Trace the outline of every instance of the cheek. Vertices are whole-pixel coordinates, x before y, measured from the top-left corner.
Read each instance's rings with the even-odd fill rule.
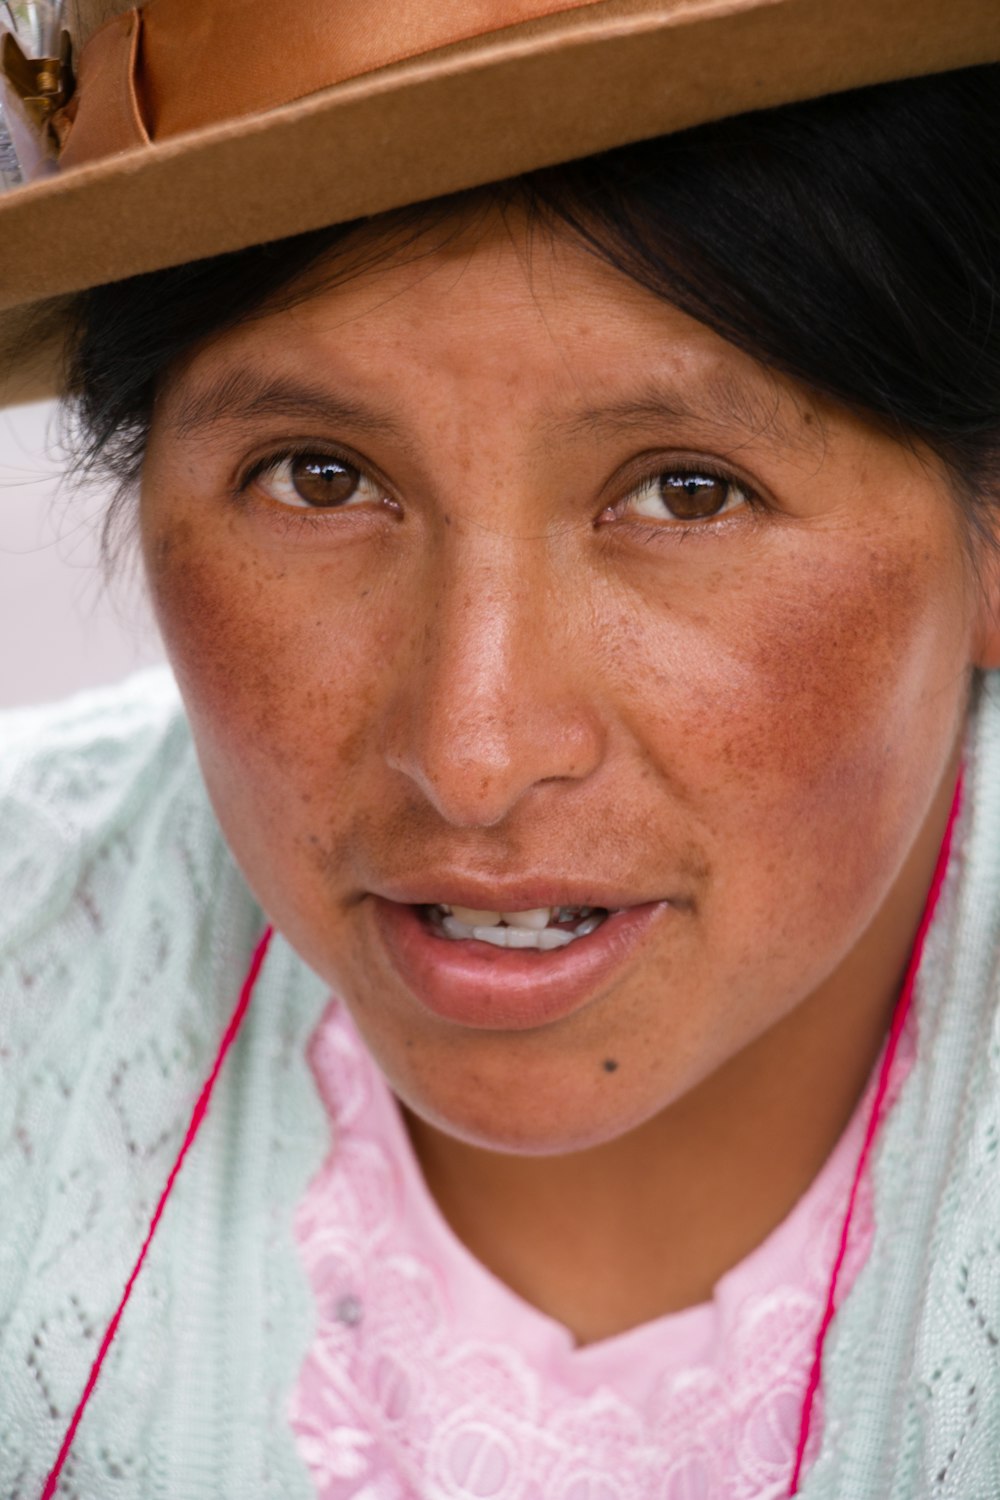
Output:
[[[747,966],[800,964],[809,971],[850,947],[883,901],[927,813],[959,734],[967,687],[961,581],[943,548],[930,558],[926,546],[888,553],[859,547],[836,563],[791,557],[785,565],[728,576],[714,594],[714,611],[704,611],[705,590],[700,590],[697,620],[674,600],[675,610],[646,632],[633,689],[636,720],[643,716],[648,773],[671,797],[702,842],[712,874],[702,925],[716,952]]]
[[[318,801],[324,814],[329,810],[331,787],[343,787],[363,760],[377,683],[368,665],[385,646],[382,633],[389,627],[369,607],[368,590],[346,569],[292,567],[244,544],[227,528],[215,535],[181,518],[147,530],[144,540],[147,573],[165,643],[191,719],[202,765],[218,813],[238,856],[253,831],[277,848],[286,843],[304,809]]]
[[[145,548],[147,573],[162,633],[190,715],[197,728],[199,743],[242,755],[256,753],[271,705],[281,705],[281,668],[289,654],[290,642],[282,625],[282,610],[273,608],[274,597],[280,590],[280,574],[269,576],[263,562],[224,545],[214,547],[193,523],[182,519],[161,526],[148,537]],[[271,598],[269,628],[265,628],[264,598]]]
[[[933,744],[913,740],[918,727],[950,745],[965,668],[959,611],[960,581],[942,576],[951,563],[933,566],[924,547],[890,553],[862,549],[837,564],[793,557],[755,576],[752,566],[733,572],[704,590],[697,615],[662,611],[655,630],[646,633],[639,658],[642,704],[653,730],[652,755],[684,768],[684,781],[706,793],[758,797],[770,784],[780,788],[790,807],[816,808],[816,796],[844,797],[853,784],[864,784],[870,797],[872,778],[901,759],[932,760]]]
[[[961,650],[961,626],[955,606],[959,580],[947,580],[948,559],[938,556],[938,569],[930,568],[925,550],[915,546],[910,552],[884,554],[871,550],[834,572],[818,568],[803,577],[808,589],[777,587],[749,649],[750,675],[755,689],[738,744],[744,766],[758,764],[784,784],[790,816],[855,828],[864,843],[875,844],[880,823],[888,830],[902,820],[908,838],[924,813],[953,745],[963,703],[968,664]],[[847,808],[865,809],[864,830],[845,816]]]

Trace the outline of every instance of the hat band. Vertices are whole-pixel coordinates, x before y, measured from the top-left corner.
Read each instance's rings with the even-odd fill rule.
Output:
[[[393,0],[392,5],[372,5],[370,0],[343,0],[321,5],[304,5],[301,0],[267,0],[267,4],[233,0],[152,0],[148,5],[129,9],[101,27],[88,41],[77,62],[77,91],[54,125],[61,144],[59,167],[75,166],[172,136],[284,105],[360,75],[527,21],[593,5],[596,0],[452,0],[447,4],[428,4],[426,0]]]

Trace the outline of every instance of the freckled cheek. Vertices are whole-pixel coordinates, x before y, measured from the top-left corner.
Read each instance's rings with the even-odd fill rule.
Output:
[[[144,545],[150,586],[170,659],[180,683],[206,771],[217,782],[224,779],[226,796],[248,800],[265,795],[260,811],[329,797],[329,790],[360,757],[374,711],[372,661],[385,658],[384,624],[355,580],[255,554],[245,547],[218,545],[180,521],[168,532],[154,533]]]
[[[697,771],[704,782],[741,787],[744,792],[773,778],[809,799],[823,783],[843,783],[844,774],[867,774],[920,718],[929,693],[941,687],[942,639],[954,625],[932,582],[904,558],[894,566],[876,559],[836,569],[817,567],[769,574],[766,587],[736,589],[713,613],[660,620],[642,645],[640,679],[661,754]]]
[[[888,563],[875,558],[832,579],[821,573],[808,596],[780,595],[753,646],[753,677],[760,685],[763,722],[758,729],[763,755],[773,757],[781,773],[809,790],[824,786],[835,799],[858,791],[869,802],[875,785],[919,764],[932,787],[942,769],[955,730],[964,664],[952,650],[956,621],[946,589],[906,556]]]

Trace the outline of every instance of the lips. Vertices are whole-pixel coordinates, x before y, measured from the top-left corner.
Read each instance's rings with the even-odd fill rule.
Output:
[[[677,914],[680,905],[667,899],[629,906],[616,900],[538,900],[536,893],[522,892],[517,901],[504,898],[504,911],[543,905],[599,905],[611,912],[595,929],[566,946],[547,951],[500,947],[481,941],[449,938],[436,932],[426,913],[434,898],[419,901],[393,900],[380,895],[370,897],[377,935],[391,965],[414,1000],[423,1009],[444,1020],[479,1029],[526,1030],[564,1019],[592,1002],[636,960],[655,926]],[[462,901],[456,894],[449,904],[486,906],[478,897]]]

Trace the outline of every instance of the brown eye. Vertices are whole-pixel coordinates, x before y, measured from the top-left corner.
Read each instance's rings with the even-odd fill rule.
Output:
[[[304,456],[292,461],[290,467],[291,482],[297,494],[311,506],[326,507],[340,505],[352,497],[357,488],[360,478],[358,470],[339,460],[314,456]]]
[[[342,459],[327,455],[309,453],[288,456],[275,462],[258,475],[256,485],[272,499],[286,506],[303,509],[332,509],[382,498],[381,491],[360,469]]]
[[[748,502],[748,491],[733,481],[710,473],[691,471],[665,471],[647,480],[632,493],[628,508],[631,513],[654,519],[693,522],[711,519]]]
[[[695,474],[667,474],[660,477],[660,483],[664,502],[670,511],[680,519],[700,519],[716,515],[721,511],[730,495],[732,487],[729,483],[715,476]]]

